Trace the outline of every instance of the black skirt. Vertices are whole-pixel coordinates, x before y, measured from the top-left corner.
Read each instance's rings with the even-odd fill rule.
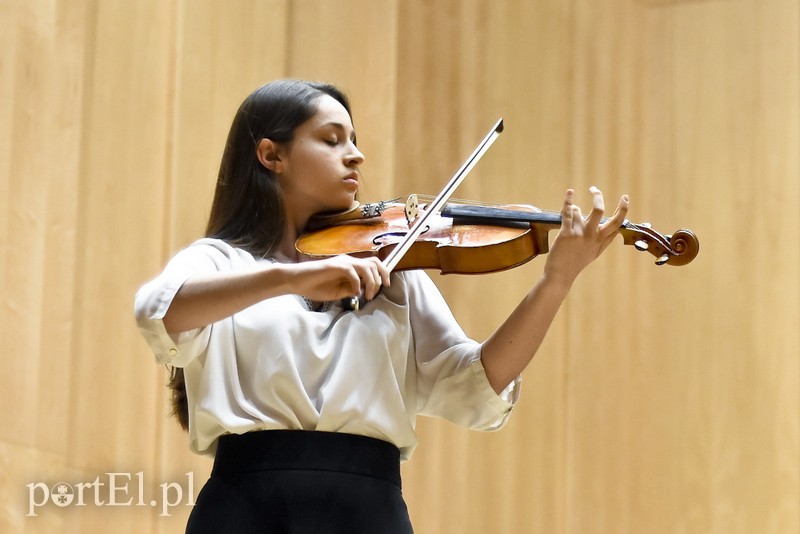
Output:
[[[399,450],[390,443],[362,436],[327,432],[274,430],[222,436],[219,441],[211,477],[199,494],[187,526],[186,534],[234,533],[329,534],[409,534],[413,532],[401,487]]]

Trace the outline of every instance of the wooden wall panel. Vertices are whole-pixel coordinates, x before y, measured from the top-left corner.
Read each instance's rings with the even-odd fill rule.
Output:
[[[75,219],[78,177],[77,157],[80,147],[77,132],[80,122],[80,81],[71,72],[81,67],[81,57],[54,66],[49,61],[57,49],[80,50],[81,38],[71,31],[70,22],[82,18],[82,5],[58,14],[52,6],[33,4],[18,5],[6,3],[0,5],[2,44],[0,99],[2,112],[0,211],[0,241],[3,251],[0,275],[2,327],[0,338],[5,367],[0,383],[6,408],[0,414],[0,423],[6,431],[2,443],[3,462],[0,489],[0,523],[21,531],[25,521],[24,485],[33,477],[65,470],[63,448],[68,431],[69,404],[63,401],[71,392],[58,373],[51,372],[52,361],[68,367],[73,358],[69,347],[72,331],[70,320],[74,266],[75,231],[61,222]],[[46,526],[56,530],[62,521],[55,516]],[[60,271],[48,267],[63,259]],[[66,90],[57,91],[59,81]]]
[[[303,0],[291,3],[290,13],[289,50],[287,73],[288,77],[325,81],[339,85],[351,99],[359,147],[366,159],[362,169],[363,181],[359,194],[362,201],[367,202],[388,199],[396,194],[394,166],[395,162],[396,110],[398,31],[398,0]]]
[[[257,0],[222,3],[210,0],[180,4],[175,54],[173,126],[168,174],[173,178],[167,208],[170,217],[171,251],[181,248],[201,235],[205,230],[217,176],[220,159],[233,117],[240,104],[250,92],[270,80],[286,76],[288,45],[288,6],[286,0]]]
[[[455,195],[460,198],[529,204],[558,209],[569,184],[570,100],[569,91],[572,7],[569,2],[512,2],[405,2],[401,6],[398,72],[398,155],[397,174],[408,181],[408,191],[436,194],[499,116],[504,118],[505,130]],[[421,419],[418,424],[421,444],[406,468],[406,496],[419,532],[560,532],[565,522],[564,473],[564,359],[564,323],[557,319],[542,351],[523,380],[523,399],[508,427],[498,433],[482,434],[459,429],[441,421]],[[515,271],[479,277],[433,275],[466,331],[480,340],[488,337],[537,279],[543,265],[541,258]]]
[[[168,154],[159,180],[162,202],[157,211],[161,217],[162,231],[147,237],[160,245],[160,253],[150,257],[154,264],[140,274],[141,280],[154,276],[175,252],[203,235],[212,199],[220,160],[232,119],[241,101],[254,89],[272,79],[286,76],[287,50],[288,8],[286,0],[254,0],[223,4],[214,1],[178,3],[174,6],[175,24],[168,50],[171,54],[171,81],[168,91],[170,106],[165,124]],[[198,493],[210,473],[211,458],[193,455],[188,449],[188,438],[171,417],[167,417],[168,391],[160,387],[158,409],[150,414],[158,428],[154,479],[161,481],[179,481],[189,490],[186,473],[193,473],[193,491]],[[181,505],[171,511],[168,519],[152,513],[148,517],[154,533],[181,531],[192,507]],[[139,364],[152,365],[152,356],[141,342],[138,347]],[[168,372],[159,368],[159,387],[166,383]]]
[[[35,2],[4,5],[13,39],[3,53],[13,58],[10,134],[10,164],[3,180],[8,192],[4,214],[3,339],[6,358],[4,428],[12,429],[3,447],[11,454],[4,475],[3,494],[10,496],[4,516],[15,531],[96,530],[103,513],[67,516],[54,513],[47,518],[25,518],[25,484],[36,481],[83,480],[103,469],[151,463],[153,447],[143,453],[130,445],[138,440],[153,442],[153,426],[130,424],[136,415],[133,399],[139,391],[150,409],[156,409],[154,371],[127,357],[124,348],[139,342],[135,331],[120,325],[130,325],[131,290],[136,284],[133,266],[141,256],[130,228],[147,229],[135,216],[146,203],[134,178],[163,163],[163,137],[159,137],[159,124],[165,115],[164,67],[159,70],[160,40],[167,36],[168,13],[139,2],[101,8],[88,2],[55,3]],[[119,30],[120,18],[139,22]],[[155,39],[148,39],[147,29],[154,30]]]
[[[605,4],[580,4],[575,34],[586,42],[576,50],[577,84],[591,87],[575,106],[583,111],[575,122],[607,135],[579,138],[572,150],[583,168],[603,182],[614,180],[632,189],[634,218],[645,217],[668,233],[684,224],[698,231],[702,252],[694,264],[675,270],[632,265],[641,258],[613,258],[594,267],[575,289],[567,315],[573,330],[570,436],[570,484],[573,503],[569,532],[783,532],[798,529],[797,494],[797,436],[798,332],[798,276],[796,247],[777,247],[778,235],[798,235],[798,215],[769,207],[775,201],[796,204],[798,192],[798,39],[798,2],[699,2],[658,9],[618,9],[629,16],[610,18]],[[586,306],[620,318],[607,324],[586,311]]]
[[[0,1],[0,288],[3,408],[0,414],[0,529],[4,532],[181,532],[191,507],[179,505],[163,518],[153,506],[41,508],[37,517],[27,517],[29,482],[90,481],[109,472],[144,472],[148,499],[162,482],[181,482],[190,471],[198,492],[208,474],[210,459],[189,453],[185,435],[167,415],[166,370],[154,364],[132,321],[132,296],[138,285],[157,273],[170,255],[203,232],[224,139],[235,109],[246,94],[269,79],[287,76],[329,80],[341,85],[353,98],[360,147],[367,156],[364,200],[437,191],[499,116],[507,129],[457,194],[461,197],[559,208],[565,187],[576,187],[584,205],[592,183],[606,191],[609,208],[626,191],[632,198],[631,218],[669,234],[683,225],[698,231],[702,253],[690,266],[655,268],[651,259],[617,243],[580,278],[523,381],[523,396],[509,425],[500,433],[474,433],[437,420],[419,420],[420,448],[403,468],[405,493],[418,533],[797,532],[800,528],[800,364],[800,278],[798,270],[800,175],[800,4],[797,0],[666,1],[638,0],[570,1],[282,0],[192,1]],[[542,272],[544,256],[517,270],[484,277],[434,276],[466,330],[480,340],[488,336]]]

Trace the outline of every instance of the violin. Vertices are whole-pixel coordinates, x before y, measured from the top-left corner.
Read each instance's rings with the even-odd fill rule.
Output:
[[[448,204],[438,213],[428,214],[417,237],[403,256],[392,266],[392,270],[417,269],[433,269],[445,274],[483,274],[501,271],[522,265],[549,250],[549,231],[561,227],[561,212],[547,212],[530,205],[489,206],[480,204],[452,202]],[[299,254],[308,259],[319,259],[343,253],[360,257],[374,256],[386,262],[395,248],[421,219],[420,214],[430,208],[427,204],[420,205],[417,195],[410,195],[405,202],[394,200],[354,206],[345,213],[314,218],[310,223],[310,231],[300,236],[295,245]],[[699,253],[699,241],[693,232],[682,228],[671,235],[662,235],[647,224],[635,224],[625,220],[619,230],[625,244],[654,255],[656,265],[682,266],[690,263]]]

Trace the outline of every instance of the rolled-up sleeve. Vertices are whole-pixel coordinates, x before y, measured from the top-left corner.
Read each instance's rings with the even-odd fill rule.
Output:
[[[232,248],[218,240],[203,239],[178,253],[167,265],[161,274],[141,287],[136,293],[134,305],[134,313],[137,325],[145,340],[154,354],[157,363],[184,367],[205,350],[213,325],[175,334],[167,333],[163,320],[177,292],[188,279],[198,274],[220,271],[230,269]]]
[[[519,396],[520,378],[514,379],[499,396],[490,385],[481,362],[481,344],[467,337],[453,315],[438,289],[425,272],[415,271],[404,273],[409,287],[409,302],[417,371],[417,388],[418,412],[423,415],[440,417],[462,426],[477,430],[496,430],[505,425]]]

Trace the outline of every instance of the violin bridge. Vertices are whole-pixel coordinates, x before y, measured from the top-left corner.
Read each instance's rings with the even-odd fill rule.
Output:
[[[416,194],[412,194],[408,196],[405,204],[404,211],[407,222],[410,227],[413,221],[417,219],[419,215],[419,204],[418,199]]]

